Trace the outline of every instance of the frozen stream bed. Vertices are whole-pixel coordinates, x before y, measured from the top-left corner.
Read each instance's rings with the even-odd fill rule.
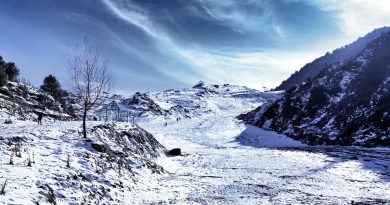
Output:
[[[195,119],[175,120],[170,121],[165,125],[166,120],[141,121],[139,124],[154,135],[161,143],[169,149],[178,147],[182,149],[183,156],[175,157],[163,157],[158,160],[159,164],[172,174],[153,180],[150,184],[153,188],[148,192],[142,193],[140,201],[144,203],[181,204],[350,204],[355,201],[364,204],[390,204],[390,150],[381,148],[370,149],[357,147],[308,146],[281,135],[254,127],[245,125],[235,119],[236,113],[226,112],[216,116],[211,115],[200,117]]]

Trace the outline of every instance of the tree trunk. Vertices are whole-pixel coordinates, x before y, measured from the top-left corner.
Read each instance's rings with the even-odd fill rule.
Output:
[[[84,110],[83,115],[83,137],[86,138],[87,138],[86,128],[86,124],[87,110]]]

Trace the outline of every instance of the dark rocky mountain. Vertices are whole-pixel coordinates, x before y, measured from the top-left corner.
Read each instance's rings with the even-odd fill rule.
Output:
[[[367,44],[376,39],[381,35],[381,33],[390,31],[390,27],[379,28],[374,30],[363,37],[361,37],[354,42],[350,44],[335,50],[331,53],[327,53],[323,56],[317,59],[312,62],[307,64],[302,68],[298,71],[297,71],[284,81],[279,86],[274,89],[277,90],[287,90],[294,86],[294,85],[298,85],[304,82],[309,78],[313,78],[320,73],[323,69],[328,67],[333,64],[340,63],[347,61],[349,61],[361,52],[367,45]]]
[[[241,117],[245,120],[252,119],[252,124],[267,129],[276,131],[309,144],[342,145],[375,146],[390,146],[390,32],[383,33],[375,40],[369,43],[360,54],[348,61],[330,66],[323,70],[314,78],[301,85],[293,87],[287,91],[283,97],[274,103],[256,119],[251,118],[253,112]]]

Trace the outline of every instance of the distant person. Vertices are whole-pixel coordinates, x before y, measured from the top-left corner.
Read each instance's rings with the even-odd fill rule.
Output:
[[[42,113],[38,113],[38,125],[42,125],[42,121],[43,115]]]

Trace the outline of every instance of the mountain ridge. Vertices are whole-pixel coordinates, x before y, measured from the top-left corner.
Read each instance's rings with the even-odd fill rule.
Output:
[[[309,144],[373,146],[390,146],[390,116],[388,111],[390,107],[390,58],[390,32],[387,32],[368,44],[364,50],[356,57],[347,62],[333,65],[323,70],[314,78],[303,84],[293,87],[287,91],[284,96],[273,104],[256,120],[251,121],[254,125],[281,133]],[[245,120],[252,119],[248,114],[240,117]]]
[[[332,53],[327,52],[324,56],[322,56],[307,64],[298,71],[292,74],[289,78],[285,80],[278,86],[273,90],[287,90],[291,88],[295,85],[298,85],[305,82],[308,78],[313,78],[317,75],[324,69],[328,67],[333,64],[344,63],[342,62],[348,61],[352,58],[357,55],[365,48],[367,44],[378,38],[382,33],[390,31],[390,27],[384,27],[375,29],[369,33],[362,37],[360,37],[355,41],[351,43],[334,50]]]

